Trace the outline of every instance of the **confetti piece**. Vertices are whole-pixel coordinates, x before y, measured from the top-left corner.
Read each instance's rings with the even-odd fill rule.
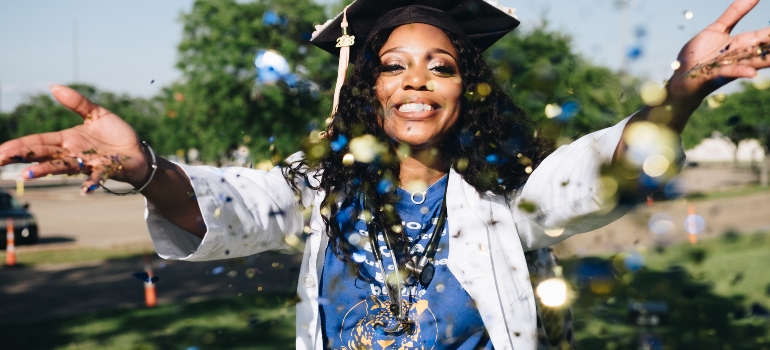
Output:
[[[144,281],[144,282],[148,282],[154,284],[158,283],[159,277],[157,276],[150,277],[148,273],[144,271],[140,272],[134,273],[132,275],[136,278],[137,278]]]
[[[689,20],[693,18],[694,17],[694,13],[691,11],[685,11],[684,14],[685,19]]]
[[[540,283],[535,290],[543,305],[550,307],[558,307],[564,305],[567,300],[567,286],[564,280],[559,278],[551,278]]]
[[[219,218],[221,213],[221,208],[216,208],[214,212],[214,216],[215,218]]]
[[[681,67],[681,63],[677,60],[671,63],[671,68],[674,70],[676,70],[680,68]]]
[[[544,229],[545,234],[551,237],[556,237],[560,236],[564,233],[565,229],[566,228],[562,228],[556,227],[558,228],[548,228]]]
[[[664,86],[655,82],[647,82],[642,86],[641,91],[641,96],[643,101],[648,105],[653,107],[661,105],[665,101],[667,97],[667,92]]]
[[[211,270],[211,274],[216,275],[223,273],[225,270],[226,269],[222,266],[218,266]]]
[[[545,113],[546,115],[549,119],[557,117],[562,114],[562,107],[556,104],[547,104],[545,108]]]

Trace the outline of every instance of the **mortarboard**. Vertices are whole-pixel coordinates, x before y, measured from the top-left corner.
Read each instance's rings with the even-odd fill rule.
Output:
[[[515,15],[515,9],[503,7],[495,1],[481,0],[355,0],[340,14],[317,28],[310,39],[311,43],[328,52],[340,56],[340,61],[332,115],[336,112],[341,87],[344,81],[350,55],[355,56],[362,48],[365,41],[374,30],[390,29],[404,24],[417,23],[429,24],[468,39],[481,52],[518,26],[519,22]]]

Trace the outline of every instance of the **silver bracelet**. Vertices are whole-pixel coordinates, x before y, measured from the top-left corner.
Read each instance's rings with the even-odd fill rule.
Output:
[[[158,167],[156,157],[154,152],[152,148],[145,141],[141,141],[142,146],[148,150],[150,154],[152,163],[151,161],[150,168],[151,168],[149,176],[142,186],[135,188],[130,191],[126,192],[115,192],[109,189],[102,184],[100,184],[105,192],[111,195],[115,195],[119,196],[139,194],[143,190],[148,186],[154,177]]]

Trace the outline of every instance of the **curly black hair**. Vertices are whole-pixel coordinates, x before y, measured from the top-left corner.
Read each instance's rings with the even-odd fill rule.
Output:
[[[285,177],[295,191],[299,191],[298,179],[309,185],[308,176],[313,171],[317,185],[310,188],[326,193],[320,208],[334,253],[343,261],[350,262],[353,248],[343,236],[354,224],[350,217],[355,218],[364,210],[380,211],[379,222],[385,234],[400,247],[407,247],[399,215],[394,209],[399,199],[389,184],[398,184],[400,166],[396,152],[399,146],[385,133],[378,120],[382,112],[375,90],[378,77],[382,70],[379,52],[388,39],[393,28],[372,33],[357,56],[352,69],[341,91],[339,107],[326,131],[326,137],[306,144],[305,157],[283,169]],[[460,116],[453,129],[440,146],[440,152],[458,173],[480,193],[490,191],[497,194],[508,195],[521,186],[543,158],[552,151],[552,143],[545,139],[537,137],[536,125],[495,83],[493,73],[480,52],[466,39],[445,31],[456,50],[463,91]],[[343,158],[349,151],[347,140],[371,134],[384,149],[371,163],[358,162],[345,164]],[[359,202],[362,195],[366,198],[367,208],[358,208],[355,215],[339,219],[338,201],[345,206]]]

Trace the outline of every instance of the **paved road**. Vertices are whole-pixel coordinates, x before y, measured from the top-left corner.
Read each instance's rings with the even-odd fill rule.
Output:
[[[144,308],[144,283],[131,275],[143,270],[144,263],[142,257],[100,263],[73,265],[56,265],[40,268],[0,268],[0,324],[4,323],[71,315],[120,308]],[[158,304],[186,301],[193,301],[218,297],[233,297],[241,293],[245,294],[285,292],[290,293],[296,290],[296,279],[302,255],[288,255],[276,253],[264,253],[247,259],[207,262],[163,261],[157,257],[153,258],[154,272],[160,279],[156,285]]]

